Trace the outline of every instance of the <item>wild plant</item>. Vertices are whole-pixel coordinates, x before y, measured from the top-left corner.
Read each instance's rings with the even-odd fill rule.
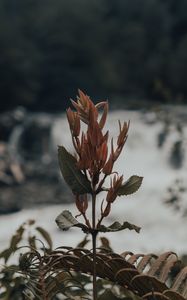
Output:
[[[68,108],[67,115],[73,145],[75,152],[74,156],[68,152],[64,146],[59,146],[58,151],[59,164],[63,176],[66,182],[74,194],[75,202],[79,215],[83,217],[84,223],[78,222],[69,211],[62,212],[56,219],[57,224],[61,229],[66,230],[73,226],[79,227],[87,234],[91,234],[92,238],[93,270],[93,300],[97,300],[96,267],[96,261],[97,237],[99,232],[113,232],[128,229],[139,232],[140,228],[125,221],[122,225],[116,221],[111,226],[107,227],[103,224],[103,220],[110,215],[112,204],[116,201],[118,197],[131,194],[137,191],[142,183],[142,177],[135,175],[124,181],[123,176],[118,174],[114,169],[115,163],[118,159],[124,147],[128,136],[129,122],[122,122],[118,121],[119,127],[119,133],[116,144],[114,146],[114,139],[109,137],[110,133],[104,129],[108,113],[108,103],[105,101],[94,104],[90,98],[80,90],[76,101],[70,100],[75,110]],[[102,201],[100,205],[100,214],[96,214],[96,207],[98,204],[98,195],[102,192],[106,192],[106,197]],[[91,219],[86,215],[90,204],[91,206]],[[110,183],[108,187],[106,183],[110,178]],[[91,199],[91,205],[88,200],[89,196]],[[85,129],[81,128],[83,123]]]
[[[73,217],[70,211],[64,210],[56,219],[57,225],[63,230],[67,230],[72,227],[78,227],[86,234],[85,239],[75,248],[62,245],[53,251],[51,238],[45,230],[38,226],[34,229],[44,238],[46,246],[42,243],[42,248],[38,246],[38,240],[34,234],[28,238],[29,250],[20,257],[19,265],[2,268],[0,274],[0,298],[6,300],[83,300],[120,300],[140,300],[183,300],[187,299],[187,267],[181,268],[177,255],[171,251],[159,255],[138,253],[138,254],[128,251],[118,254],[113,252],[108,241],[105,237],[100,238],[102,246],[98,247],[98,233],[114,232],[127,229],[139,232],[140,228],[125,221],[121,225],[117,220],[109,226],[102,224],[112,211],[112,205],[121,196],[130,195],[138,190],[142,182],[142,177],[135,175],[124,181],[123,176],[114,170],[115,164],[121,153],[126,142],[129,128],[129,122],[119,123],[119,133],[115,142],[109,135],[109,131],[104,130],[108,112],[108,102],[101,102],[95,105],[90,98],[80,90],[76,101],[71,100],[75,110],[67,109],[67,115],[75,154],[69,153],[64,146],[60,146],[58,150],[59,163],[63,177],[73,193],[79,216]],[[19,251],[19,245],[22,240],[25,229],[24,223],[12,238],[10,242],[10,247],[0,253],[0,258],[6,262],[13,253]],[[91,250],[86,248],[89,234],[93,245]],[[105,194],[104,200],[100,201],[100,193]],[[77,217],[82,217],[84,223],[78,222]]]

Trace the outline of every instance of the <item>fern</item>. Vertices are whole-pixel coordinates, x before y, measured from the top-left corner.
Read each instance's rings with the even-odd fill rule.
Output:
[[[140,297],[143,299],[166,299],[185,300],[187,296],[187,267],[181,268],[180,266],[180,262],[176,254],[172,252],[167,252],[159,256],[152,254],[136,254],[125,252],[120,255],[102,249],[102,252],[97,252],[96,261],[96,268],[97,276],[100,278],[123,288],[124,294],[129,291],[133,293],[135,297]],[[43,283],[45,282],[45,293],[47,297],[41,299],[52,299],[59,291],[66,295],[66,289],[68,289],[68,281],[72,283],[74,280],[75,273],[71,272],[79,272],[90,275],[93,269],[93,256],[92,252],[84,248],[80,248],[61,247],[50,253],[50,255],[44,255],[38,263],[38,270],[42,270],[45,275]],[[79,292],[86,297],[86,290],[78,284]],[[181,269],[173,278],[173,270]],[[37,276],[37,283],[41,282],[41,274]],[[29,275],[30,270],[27,270]],[[42,289],[41,285],[39,289]]]

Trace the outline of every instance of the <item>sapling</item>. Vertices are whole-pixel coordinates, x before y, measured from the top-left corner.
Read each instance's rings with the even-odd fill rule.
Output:
[[[108,113],[108,103],[105,101],[95,105],[88,96],[79,90],[76,101],[70,100],[74,109],[68,108],[67,113],[67,118],[69,125],[73,145],[75,152],[74,156],[68,152],[64,146],[59,146],[58,151],[59,164],[63,177],[73,192],[75,199],[75,203],[80,215],[84,218],[84,223],[78,222],[69,211],[63,211],[56,219],[57,224],[61,229],[66,230],[73,226],[79,227],[87,234],[91,234],[92,238],[93,283],[93,300],[97,300],[96,263],[96,246],[97,236],[99,232],[113,232],[128,229],[139,232],[140,228],[127,222],[121,224],[117,221],[108,227],[103,224],[103,220],[108,217],[111,211],[112,205],[116,200],[118,196],[128,195],[137,191],[142,183],[142,177],[136,176],[132,176],[124,182],[123,175],[119,175],[117,171],[114,170],[114,166],[122,151],[127,139],[129,127],[129,122],[119,123],[119,133],[116,144],[109,136],[110,133],[104,129]],[[106,196],[100,205],[100,212],[98,216],[96,213],[97,195],[102,192],[106,192]],[[92,216],[91,221],[87,215],[87,211],[89,206],[88,195],[91,195],[91,206]],[[83,122],[86,126],[81,126]],[[110,179],[107,187],[108,178]]]

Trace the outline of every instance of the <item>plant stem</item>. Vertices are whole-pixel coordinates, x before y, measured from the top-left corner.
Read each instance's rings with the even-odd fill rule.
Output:
[[[97,234],[96,233],[92,233],[92,238],[93,254],[93,300],[97,300],[97,291],[96,276],[96,238]]]
[[[41,289],[43,300],[48,300],[46,293],[45,278],[45,271],[44,273],[43,268],[41,268],[39,269],[40,275],[40,281]]]
[[[92,235],[92,239],[93,257],[93,300],[97,300],[97,292],[96,275],[96,240],[97,236],[96,225],[96,195],[97,194],[93,193],[92,198],[92,228],[93,230]]]

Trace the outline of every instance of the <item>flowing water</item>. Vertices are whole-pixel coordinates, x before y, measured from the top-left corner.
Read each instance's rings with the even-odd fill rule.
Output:
[[[116,111],[110,114],[107,126],[114,138],[118,133],[118,119],[131,122],[128,139],[123,152],[119,160],[116,164],[116,169],[120,174],[124,174],[124,179],[128,179],[132,175],[139,175],[144,177],[142,186],[138,192],[131,196],[123,197],[118,198],[113,205],[112,212],[106,224],[109,224],[117,220],[121,222],[128,221],[142,228],[140,234],[130,231],[124,231],[117,233],[105,234],[109,239],[114,250],[121,252],[125,250],[129,250],[133,252],[161,252],[169,250],[175,251],[179,254],[187,253],[186,233],[187,221],[187,217],[183,216],[187,207],[187,192],[185,186],[187,179],[187,152],[186,148],[187,134],[187,126],[185,122],[179,124],[180,118],[169,122],[166,115],[164,122],[154,113],[146,113],[131,111]],[[61,205],[50,205],[46,207],[37,207],[33,209],[25,209],[19,212],[9,215],[0,216],[0,247],[1,249],[8,245],[8,240],[12,234],[21,223],[28,219],[36,219],[38,225],[44,226],[51,233],[55,246],[66,245],[76,246],[76,245],[84,235],[77,229],[73,229],[67,232],[59,232],[54,221],[57,215],[64,209],[69,209],[75,215],[77,212],[73,204],[63,204]],[[53,123],[51,134],[51,146],[55,153],[57,145],[64,144],[68,150],[72,150],[68,127],[65,118],[58,116]],[[182,208],[175,210],[174,206],[168,205],[164,202],[168,195],[167,189],[172,186],[177,187],[176,179],[183,187],[178,189]],[[180,142],[180,152],[173,148]],[[159,148],[161,138],[163,138],[161,146]],[[105,195],[100,195],[101,201]]]

